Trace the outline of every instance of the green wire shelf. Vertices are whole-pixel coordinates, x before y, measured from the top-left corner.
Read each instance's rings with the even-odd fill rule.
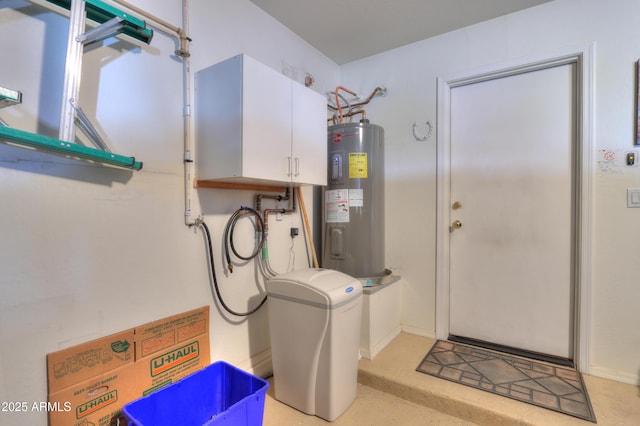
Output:
[[[121,18],[125,27],[120,31],[124,34],[148,44],[150,43],[153,36],[153,30],[146,28],[145,21],[130,15],[110,5],[99,0],[84,0],[87,18],[101,24],[106,22],[115,17]],[[72,0],[47,0],[70,11]]]
[[[10,144],[33,149],[67,157],[135,170],[141,170],[143,163],[136,161],[134,157],[128,157],[73,143],[8,127],[0,126],[0,141]]]

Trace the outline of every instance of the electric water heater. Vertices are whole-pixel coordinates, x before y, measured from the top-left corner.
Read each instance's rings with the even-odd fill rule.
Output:
[[[324,215],[323,264],[325,268],[337,270],[357,278],[379,277],[385,275],[384,178],[384,129],[363,119],[360,123],[347,123],[330,126],[328,130],[328,184],[324,192]]]

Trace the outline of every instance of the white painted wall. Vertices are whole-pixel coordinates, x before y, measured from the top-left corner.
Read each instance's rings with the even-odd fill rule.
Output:
[[[46,399],[46,353],[205,304],[214,305],[208,281],[203,236],[183,225],[182,65],[171,57],[176,44],[158,31],[150,47],[113,39],[87,55],[80,103],[117,151],[145,162],[142,172],[122,171],[49,156],[0,144],[0,236],[0,401],[41,401]],[[435,328],[435,134],[424,143],[414,140],[410,126],[417,121],[420,134],[426,132],[425,121],[436,121],[436,77],[520,57],[541,55],[560,47],[596,42],[596,159],[605,148],[620,153],[632,148],[634,112],[634,63],[640,56],[639,4],[634,0],[561,0],[338,67],[246,0],[191,0],[192,72],[243,51],[279,71],[285,62],[313,73],[317,91],[322,92],[341,83],[366,95],[379,84],[389,87],[387,98],[377,98],[368,107],[368,117],[386,130],[387,265],[404,278],[403,329],[433,337]],[[596,164],[594,217],[592,373],[637,383],[640,369],[640,336],[637,332],[640,264],[637,260],[640,210],[625,208],[626,187],[640,187],[640,168],[629,169],[602,161]],[[4,0],[0,5],[0,85],[23,91],[23,105],[0,109],[0,117],[20,129],[56,136],[60,110],[67,18],[50,10],[44,0]],[[265,311],[248,321],[230,323],[214,306],[211,319],[212,357],[251,367],[269,352]],[[252,205],[254,194],[216,190],[196,190],[193,202],[194,216],[203,211],[213,233],[219,263],[222,230],[229,215],[241,205]],[[289,226],[302,226],[298,217],[272,223],[272,253],[276,270],[284,270],[289,260]],[[248,291],[256,289],[252,267],[221,279],[230,303],[242,309]],[[133,3],[179,26],[181,10],[179,1],[138,0]],[[47,424],[44,412],[12,417],[2,413],[1,424]],[[304,264],[305,250],[296,239],[296,265]],[[417,219],[407,227],[407,214]]]
[[[561,49],[595,43],[595,173],[592,309],[591,358],[590,373],[636,384],[640,382],[640,335],[637,330],[640,319],[638,304],[640,297],[638,253],[640,249],[640,209],[626,209],[626,188],[640,187],[640,168],[625,168],[621,158],[626,150],[634,150],[634,82],[635,64],[640,56],[639,3],[635,0],[556,0],[556,1],[347,64],[341,67],[341,84],[363,93],[378,85],[387,85],[388,97],[376,99],[366,110],[371,121],[384,127],[386,133],[387,265],[405,279],[403,314],[404,329],[433,337],[435,328],[435,263],[436,165],[435,134],[425,142],[415,141],[411,124],[418,123],[418,134],[426,133],[426,121],[436,122],[436,78],[449,76],[518,58],[542,56]],[[618,159],[612,162],[602,161],[603,150],[613,150]],[[407,216],[414,218],[413,226],[407,226]]]
[[[183,130],[183,89],[182,64],[172,57],[176,42],[157,30],[150,47],[124,39],[112,39],[85,54],[80,104],[117,153],[130,155],[145,163],[142,171],[134,172],[87,164],[0,144],[0,236],[0,401],[46,401],[46,354],[76,344],[203,305],[211,305],[211,356],[249,368],[271,368],[258,364],[269,352],[269,335],[265,309],[248,320],[226,319],[213,302],[202,235],[184,225]],[[68,26],[68,17],[46,1],[6,0],[0,4],[0,86],[23,91],[23,104],[0,110],[0,116],[13,127],[57,137]],[[279,71],[285,62],[313,73],[319,93],[338,85],[339,67],[247,0],[192,0],[191,4],[192,72],[239,53],[246,53]],[[203,213],[213,235],[219,278],[229,304],[240,310],[247,309],[247,294],[257,293],[254,267],[237,268],[230,278],[222,274],[221,240],[223,228],[230,214],[242,205],[253,205],[254,192],[201,189],[193,191],[193,216]],[[298,215],[271,222],[270,250],[274,269],[285,272],[290,259],[289,226],[304,227]],[[181,1],[136,0],[131,3],[181,27]],[[46,424],[46,413],[0,414],[0,424]],[[295,265],[307,266],[302,236],[295,240]],[[237,227],[239,246],[254,238],[243,225]],[[307,208],[312,209],[311,190],[307,190]]]

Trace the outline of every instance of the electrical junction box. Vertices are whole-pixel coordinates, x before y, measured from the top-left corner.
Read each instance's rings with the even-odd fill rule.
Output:
[[[638,155],[637,151],[630,151],[625,153],[625,162],[626,166],[631,167],[637,167]]]

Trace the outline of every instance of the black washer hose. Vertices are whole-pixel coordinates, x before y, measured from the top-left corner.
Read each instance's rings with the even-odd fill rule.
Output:
[[[233,273],[233,266],[231,260],[229,249],[229,246],[236,257],[246,261],[253,259],[260,253],[264,244],[266,238],[264,226],[264,222],[259,212],[249,207],[241,207],[240,209],[236,210],[230,218],[225,227],[224,234],[224,239],[225,257],[227,261],[227,266],[230,272]],[[240,255],[235,248],[233,241],[233,233],[238,220],[249,213],[254,215],[258,224],[259,224],[258,228],[260,231],[260,239],[255,251],[251,255],[247,256]]]
[[[205,222],[202,221],[198,223],[204,231],[208,249],[209,260],[214,290],[223,308],[229,313],[236,316],[248,316],[256,312],[263,306],[267,299],[266,294],[258,306],[246,312],[237,312],[230,308],[225,302],[220,292],[215,270],[213,252],[210,232]],[[263,237],[256,253],[259,253],[263,243],[264,239]],[[264,237],[264,230],[262,236]],[[261,217],[258,214],[257,217]]]

